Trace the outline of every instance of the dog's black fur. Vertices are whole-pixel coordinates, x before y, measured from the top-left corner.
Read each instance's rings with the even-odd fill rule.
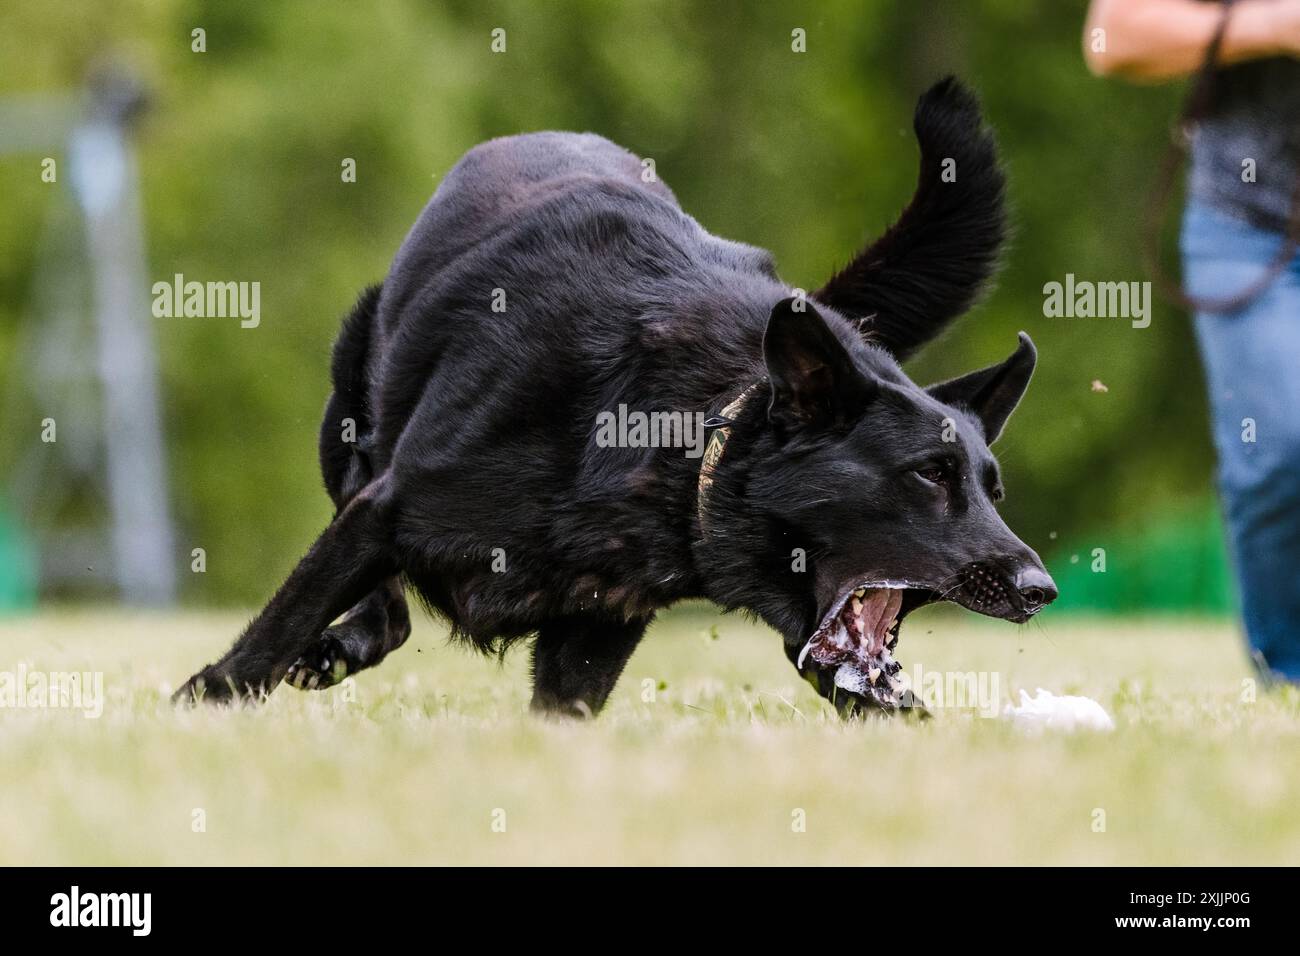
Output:
[[[337,516],[264,610],[222,660],[196,674],[177,697],[217,699],[269,692],[286,676],[299,685],[324,686],[380,660],[410,633],[402,581],[453,624],[456,634],[488,650],[534,634],[535,707],[584,714],[600,708],[657,609],[693,596],[755,613],[782,634],[792,660],[846,587],[867,579],[908,581],[907,608],[945,597],[992,615],[1022,621],[1055,594],[1036,556],[1007,529],[992,506],[999,489],[991,444],[1026,387],[1036,357],[1027,337],[1007,362],[923,391],[897,365],[972,303],[993,270],[1004,233],[1002,174],[973,96],[949,78],[921,97],[914,120],[922,152],[919,190],[897,223],[807,301],[792,298],[765,251],[712,236],[684,213],[662,181],[645,182],[638,158],[598,136],[546,132],[494,140],[472,149],[450,172],[406,238],[383,284],[363,293],[334,346],[333,384],[320,435],[321,465]],[[759,385],[738,415],[708,499],[707,532],[696,509],[700,461],[672,448],[604,448],[595,441],[597,413],[618,409],[716,413],[755,382]],[[955,160],[955,182],[941,179],[943,159]],[[957,442],[941,439],[945,419],[956,425]],[[812,674],[825,694],[833,692],[827,675]]]

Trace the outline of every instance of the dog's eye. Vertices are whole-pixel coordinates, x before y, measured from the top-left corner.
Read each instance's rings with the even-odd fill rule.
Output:
[[[915,470],[915,473],[926,482],[938,485],[946,485],[947,481],[946,473],[940,468],[936,467],[928,467]]]

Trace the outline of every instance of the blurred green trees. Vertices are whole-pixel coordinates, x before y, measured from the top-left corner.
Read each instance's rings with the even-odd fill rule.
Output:
[[[1141,566],[1144,528],[1168,522],[1204,529],[1211,460],[1197,363],[1186,318],[1161,305],[1145,331],[1122,320],[1044,318],[1042,286],[1069,274],[1100,280],[1140,280],[1138,223],[1177,98],[1173,89],[1137,89],[1090,78],[1079,55],[1083,2],[1028,4],[1014,0],[874,2],[528,2],[504,0],[240,3],[191,0],[7,0],[0,14],[0,94],[73,89],[97,63],[115,59],[143,75],[156,98],[139,134],[151,278],[258,280],[262,286],[262,322],[255,330],[226,319],[154,319],[161,352],[172,489],[184,565],[193,546],[207,551],[207,574],[183,575],[191,601],[257,603],[265,598],[331,515],[315,461],[316,428],[326,395],[328,352],[338,321],[362,285],[377,280],[439,178],[467,148],[491,136],[548,128],[597,131],[653,160],[686,209],[712,232],[772,249],[787,282],[812,289],[859,244],[884,228],[912,193],[916,155],[909,119],[915,97],[939,75],[955,71],[978,89],[1000,138],[1010,175],[1017,236],[998,289],[975,313],[910,367],[917,380],[945,377],[1005,357],[1025,328],[1042,353],[1036,382],[999,448],[1011,496],[1005,507],[1011,524],[1049,557],[1112,548],[1117,566]],[[59,187],[40,183],[38,155],[0,157],[0,368],[12,368],[18,325],[27,320],[36,243]],[[40,409],[10,410],[7,420],[34,424],[0,437],[0,478],[15,446],[36,440]],[[206,30],[206,53],[190,51],[194,28]],[[344,158],[356,159],[356,183],[341,178]],[[806,30],[806,53],[792,52],[794,29]],[[505,29],[506,52],[490,49],[496,28]]]

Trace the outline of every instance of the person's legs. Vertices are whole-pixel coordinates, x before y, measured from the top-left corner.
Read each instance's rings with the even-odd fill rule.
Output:
[[[1300,263],[1295,263],[1244,309],[1229,314],[1198,313],[1195,323],[1212,408],[1214,441],[1219,456],[1218,477],[1230,549],[1235,562],[1247,637],[1255,654],[1276,675],[1300,681]],[[1186,289],[1193,297],[1222,298],[1244,289],[1267,268],[1280,246],[1282,237],[1256,229],[1207,207],[1193,206],[1185,215],[1182,240]]]

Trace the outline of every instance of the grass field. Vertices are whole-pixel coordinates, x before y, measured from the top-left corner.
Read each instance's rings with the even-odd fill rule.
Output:
[[[1216,622],[1088,622],[1062,615],[1022,629],[931,609],[909,620],[899,652],[905,667],[987,672],[1008,699],[1021,687],[1092,695],[1116,717],[1115,733],[1032,734],[964,709],[940,709],[933,720],[840,723],[790,668],[773,633],[700,605],[663,615],[633,659],[606,712],[592,724],[541,721],[528,715],[527,654],[519,649],[501,664],[446,645],[440,628],[421,618],[407,647],[345,689],[310,695],[284,687],[259,710],[176,712],[166,702],[170,688],[227,646],[243,620],[224,614],[134,614],[111,610],[54,612],[0,622],[0,671],[103,671],[104,711],[96,720],[68,710],[0,709],[0,863],[153,864],[407,864],[684,863],[905,865],[910,864],[1296,864],[1300,858],[1300,697],[1294,689],[1246,693],[1247,667],[1230,624]]]

